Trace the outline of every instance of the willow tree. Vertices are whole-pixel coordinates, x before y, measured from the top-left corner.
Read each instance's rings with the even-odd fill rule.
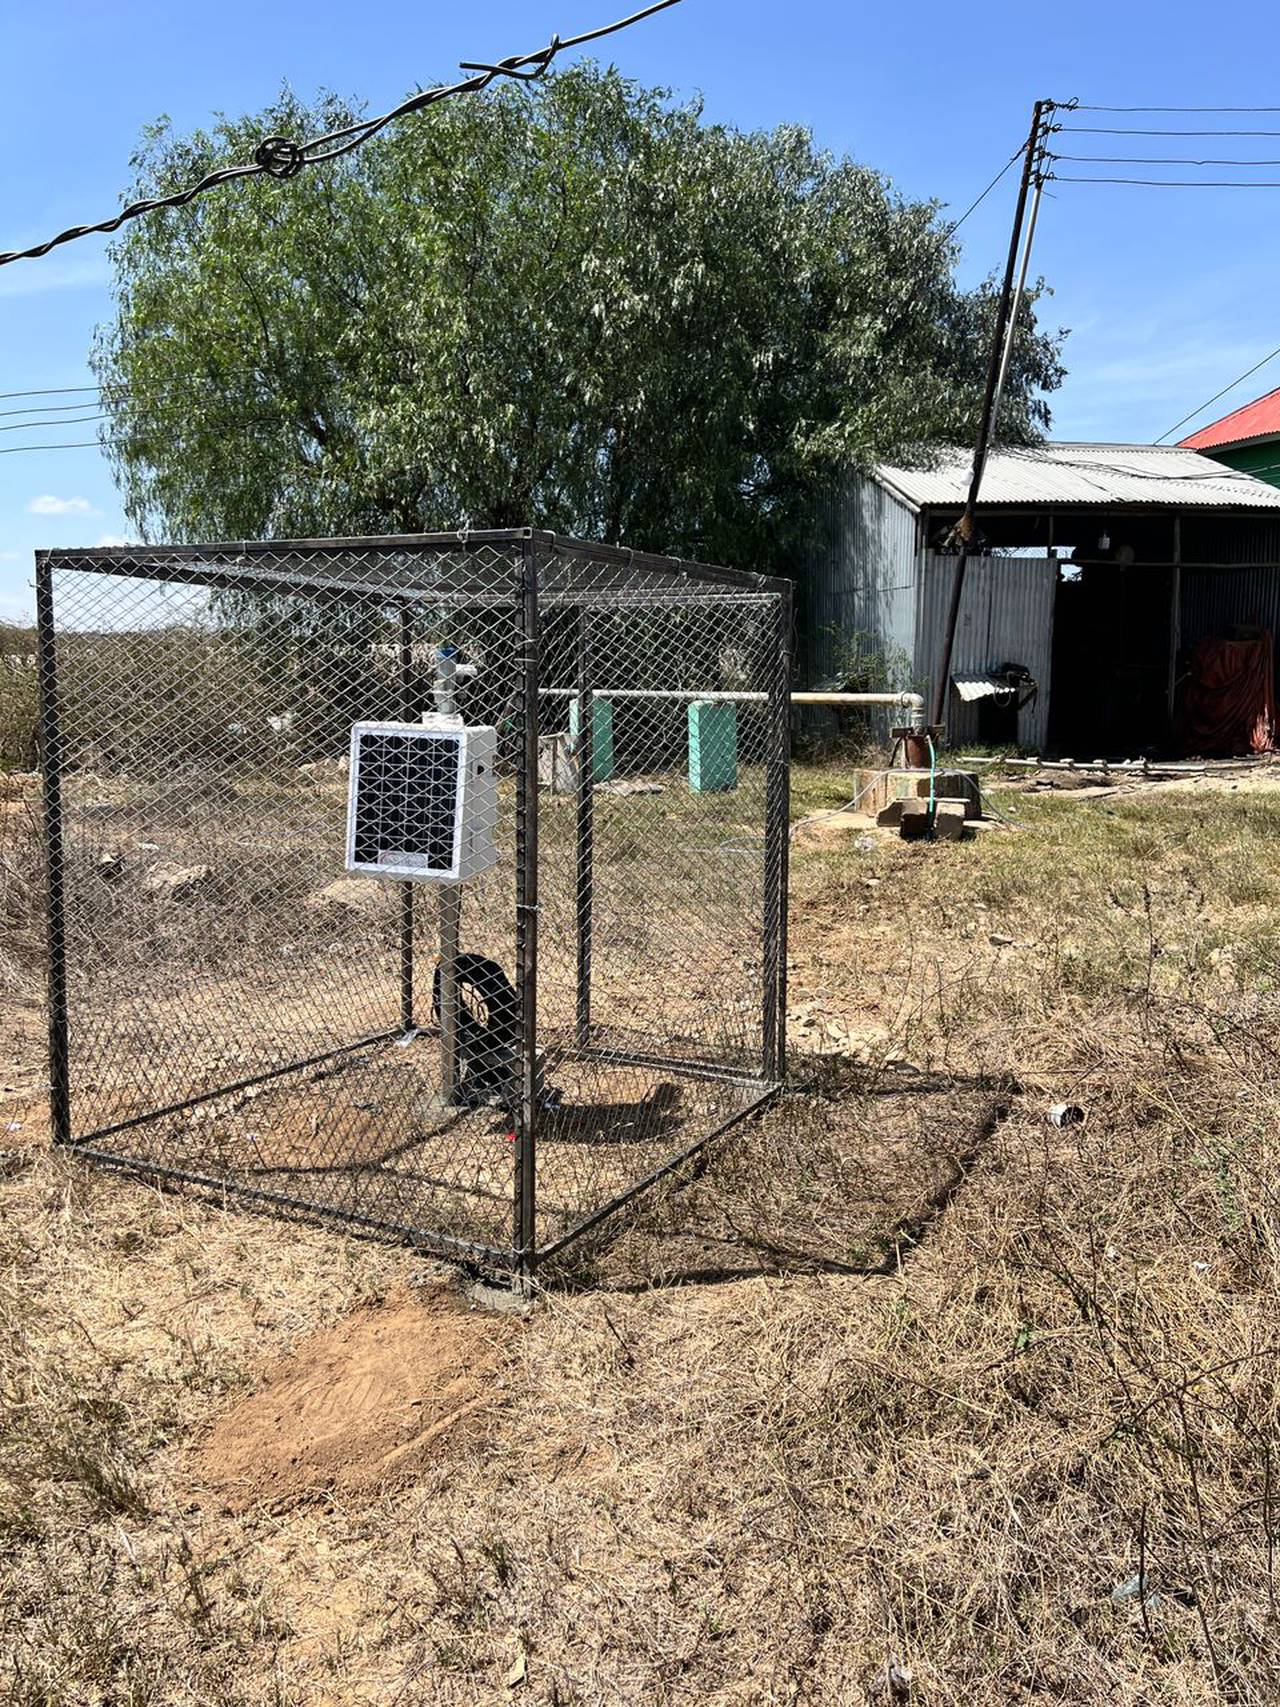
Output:
[[[749,133],[705,122],[700,110],[588,64],[525,86],[450,101],[392,127],[343,160],[285,181],[249,180],[132,224],[114,246],[115,318],[99,332],[95,360],[110,418],[105,434],[136,527],[177,538],[373,532],[530,524],[748,566],[776,568],[788,562],[814,488],[837,468],[971,433],[993,305],[990,287],[964,292],[954,280],[955,252],[936,204],[902,199],[876,171],[820,152],[801,127]],[[172,190],[218,162],[248,157],[263,134],[308,135],[351,117],[332,99],[307,109],[288,96],[268,110],[180,139],[163,123],[150,131],[136,160],[135,194]],[[1026,440],[1048,421],[1044,397],[1061,379],[1056,340],[1037,330],[1027,307],[1005,399],[1004,436]]]

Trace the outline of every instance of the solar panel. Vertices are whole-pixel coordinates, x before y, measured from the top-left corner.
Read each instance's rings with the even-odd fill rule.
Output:
[[[346,866],[351,871],[374,876],[457,882],[496,863],[492,832],[496,821],[495,731],[489,728],[438,729],[418,724],[362,723],[352,729]]]

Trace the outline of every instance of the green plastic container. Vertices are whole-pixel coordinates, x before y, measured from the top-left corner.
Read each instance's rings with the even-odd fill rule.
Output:
[[[732,703],[704,701],[694,701],[688,707],[688,757],[690,790],[697,793],[730,791],[737,787],[737,725],[736,706]]]
[[[615,768],[614,757],[612,709],[610,700],[592,696],[592,780],[597,783],[607,781],[613,777]],[[575,695],[569,702],[569,727],[571,736],[578,737],[580,728],[580,699]]]

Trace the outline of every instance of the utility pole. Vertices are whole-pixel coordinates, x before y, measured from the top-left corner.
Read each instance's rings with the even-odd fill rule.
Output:
[[[979,420],[971,476],[964,510],[952,533],[961,544],[955,563],[951,600],[940,664],[933,686],[929,724],[936,726],[944,723],[953,650],[967,566],[973,550],[976,509],[1012,347],[1016,314],[1030,258],[1030,239],[1034,232],[1034,214],[1015,293],[1015,277],[1029,193],[1035,179],[1037,209],[1040,190],[1039,158],[1048,115],[1055,109],[1055,102],[1038,99],[1033,109],[1032,122],[1025,150],[1004,276],[992,339],[981,414]]]

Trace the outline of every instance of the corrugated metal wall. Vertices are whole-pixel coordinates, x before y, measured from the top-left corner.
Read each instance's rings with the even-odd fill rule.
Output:
[[[1211,512],[1203,515],[1184,510],[1181,520],[1181,561],[1188,565],[1280,565],[1280,519],[1274,514],[1221,516]]]
[[[1047,741],[1054,607],[1058,564],[1049,558],[978,557],[969,559],[952,661],[952,675],[965,672],[983,673],[1006,663],[1018,663],[1029,669],[1041,687],[1035,702],[1018,714],[1018,744],[1035,752],[1043,751]],[[928,553],[923,555],[914,650],[918,672],[932,682],[939,668],[955,573],[955,558]],[[978,740],[978,705],[962,703],[952,692],[947,712],[948,746],[961,746]]]
[[[1207,636],[1220,634],[1233,625],[1255,624],[1269,629],[1280,639],[1280,566],[1273,568],[1222,568],[1207,570],[1184,569],[1181,574],[1181,647],[1188,649]]]
[[[895,665],[892,687],[911,688],[916,616],[916,515],[871,479],[855,474],[822,508],[799,611],[801,676],[805,687],[836,675],[856,638],[864,651],[869,648],[885,653]]]

